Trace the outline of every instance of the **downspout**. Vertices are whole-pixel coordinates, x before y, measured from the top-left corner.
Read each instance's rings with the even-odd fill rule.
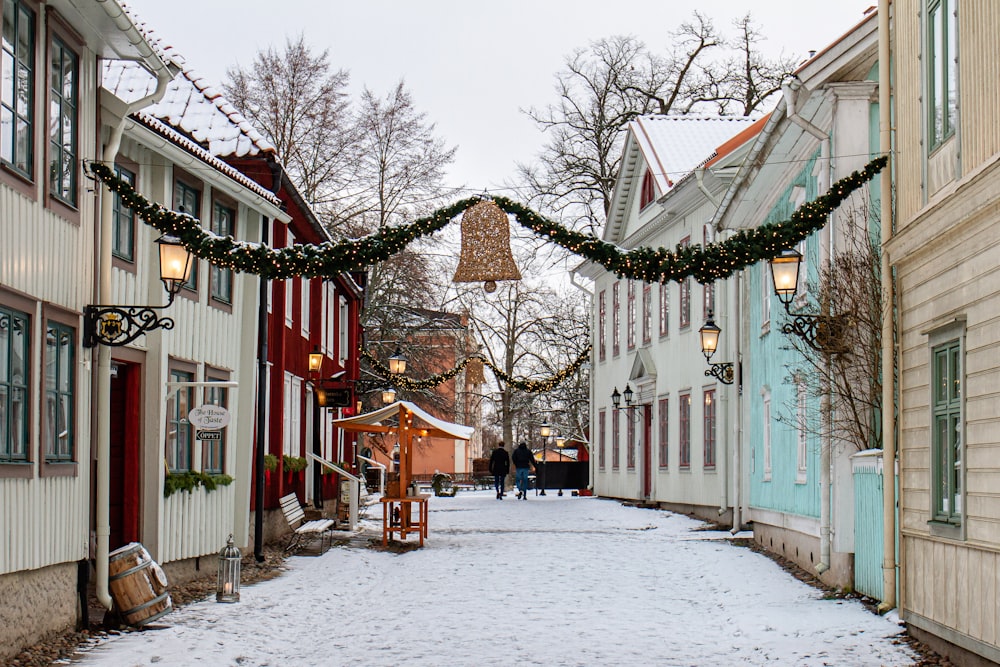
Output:
[[[733,296],[733,306],[734,316],[732,324],[735,353],[733,357],[736,389],[734,406],[730,413],[732,417],[731,424],[731,433],[734,441],[733,454],[733,469],[731,474],[733,478],[733,521],[731,534],[735,535],[741,530],[742,524],[742,445],[742,369],[741,358],[742,329],[741,325],[742,317],[740,305],[741,278],[742,272],[737,272],[734,276],[732,286],[730,291]]]
[[[97,345],[97,381],[95,407],[97,415],[96,508],[96,595],[99,602],[109,610],[113,606],[108,587],[110,519],[110,393],[111,349],[105,345]],[[97,304],[112,303],[112,258],[111,237],[113,206],[113,197],[101,187],[101,219],[97,229],[99,246],[98,269],[99,270]],[[156,72],[157,84],[152,94],[128,105],[120,120],[112,127],[108,142],[103,150],[102,161],[107,165],[113,165],[117,157],[128,118],[132,113],[157,101],[162,98],[174,74],[165,66]],[[120,15],[127,23],[129,30],[123,29],[132,37],[132,32],[139,43],[145,43],[127,17],[122,12],[117,16],[111,13],[111,9],[119,9],[115,3],[101,2],[111,18],[121,27]]]
[[[885,247],[893,232],[891,108],[891,60],[889,0],[878,0],[879,66],[879,113],[880,119],[879,152],[890,160],[880,174],[881,284],[883,299],[881,340],[883,485],[883,600],[878,607],[878,612],[883,613],[896,607],[896,522],[895,518],[896,496],[896,438],[894,407],[895,390],[893,305],[894,301],[891,258]]]
[[[820,561],[816,567],[817,573],[821,574],[829,570],[831,557],[831,436],[828,420],[831,410],[828,391],[824,390],[821,402],[821,416],[825,423],[821,437],[820,461]],[[799,115],[798,102],[798,92],[801,88],[801,83],[795,76],[782,85],[782,91],[786,104],[786,112],[788,119],[798,125],[809,134],[820,140],[820,154],[818,182],[823,189],[830,186],[830,139],[828,134]],[[832,253],[834,231],[831,225],[829,249]],[[825,260],[829,263],[830,253],[827,253]]]
[[[705,196],[708,201],[718,210],[722,203],[711,193],[705,185],[703,179],[705,168],[701,167],[694,170],[697,184],[699,189]]]

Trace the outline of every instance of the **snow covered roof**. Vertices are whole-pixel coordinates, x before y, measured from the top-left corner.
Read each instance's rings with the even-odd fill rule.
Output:
[[[185,59],[126,7],[126,11],[140,32],[163,59],[175,65],[181,71],[170,83],[164,96],[159,102],[144,109],[145,113],[161,120],[190,137],[215,156],[238,157],[275,152],[275,147],[222,95],[221,91],[187,65]],[[145,68],[134,62],[119,60],[105,60],[102,85],[117,97],[127,102],[133,102],[155,91],[156,80]]]
[[[660,193],[664,193],[682,178],[704,162],[722,145],[738,133],[756,121],[752,117],[720,117],[647,115],[638,118],[628,126],[646,159]]]
[[[380,409],[352,417],[333,420],[333,424],[347,431],[363,431],[375,430],[366,428],[372,426],[380,426],[382,421],[398,416],[402,408],[430,426],[432,430],[440,432],[429,434],[466,440],[470,440],[474,432],[474,427],[447,422],[431,415],[412,402],[398,401]]]

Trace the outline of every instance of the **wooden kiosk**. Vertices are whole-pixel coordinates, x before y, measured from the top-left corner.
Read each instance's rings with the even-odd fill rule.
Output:
[[[399,401],[380,409],[352,417],[334,420],[333,424],[345,431],[372,433],[396,433],[400,452],[398,469],[386,484],[385,494],[381,499],[383,514],[383,547],[394,533],[398,534],[401,540],[406,540],[410,534],[418,535],[420,547],[428,534],[428,495],[411,492],[414,438],[428,436],[469,440],[474,432],[472,427],[446,422],[431,415],[414,404],[406,401]]]

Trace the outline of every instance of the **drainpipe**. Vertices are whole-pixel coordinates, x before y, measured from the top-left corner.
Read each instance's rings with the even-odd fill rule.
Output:
[[[698,187],[702,192],[710,203],[717,209],[721,206],[721,202],[712,194],[704,184],[703,179],[705,168],[701,167],[694,170],[696,180]]]
[[[888,157],[890,161],[880,174],[881,262],[881,285],[883,297],[881,341],[883,481],[883,600],[877,609],[881,614],[896,607],[896,522],[895,517],[896,495],[896,435],[894,413],[894,347],[892,262],[886,247],[893,231],[891,109],[890,70],[891,60],[889,0],[878,0],[879,66],[880,154]]]
[[[111,348],[104,345],[97,345],[97,382],[95,402],[97,417],[96,444],[97,448],[96,493],[96,594],[100,603],[108,609],[113,606],[108,587],[110,519],[110,386]],[[111,239],[113,197],[101,187],[100,223],[97,228],[99,248],[97,304],[112,303],[112,264]],[[119,121],[112,129],[101,159],[106,165],[113,165],[119,151],[124,130],[130,114],[161,99],[174,75],[165,64],[156,73],[158,85],[152,94],[129,105]],[[103,0],[101,5],[135,44],[146,44],[131,22],[115,3]]]
[[[742,272],[737,272],[733,278],[730,292],[733,296],[733,306],[734,316],[731,322],[735,344],[734,365],[736,391],[734,403],[734,409],[729,412],[733,416],[731,432],[734,441],[733,452],[733,468],[732,472],[734,497],[732,501],[733,511],[733,521],[731,534],[735,535],[741,530],[742,524],[742,449],[743,445],[742,436],[742,374],[741,355],[742,329],[741,325],[742,317],[740,296]]]
[[[824,423],[824,432],[821,436],[820,465],[820,561],[815,568],[820,575],[830,569],[831,555],[831,436],[828,420],[831,410],[828,393],[824,390],[822,399],[821,412]],[[828,134],[799,115],[798,98],[802,85],[796,76],[782,84],[782,91],[786,105],[787,118],[820,141],[820,155],[818,181],[823,188],[830,186],[830,139]],[[832,252],[834,230],[830,227],[830,252]],[[830,261],[828,253],[825,261]]]

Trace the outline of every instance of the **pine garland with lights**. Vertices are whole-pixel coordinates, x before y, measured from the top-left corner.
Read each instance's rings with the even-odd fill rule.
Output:
[[[575,361],[548,378],[537,380],[523,380],[514,378],[481,355],[473,355],[463,360],[451,369],[421,380],[415,380],[404,375],[393,375],[388,367],[377,359],[367,350],[360,350],[361,357],[367,361],[376,373],[400,389],[411,391],[433,388],[455,377],[474,359],[478,359],[493,371],[495,375],[507,385],[529,393],[549,392],[572,375],[589,359],[592,346],[588,345]]]
[[[759,261],[773,259],[784,249],[792,247],[825,224],[827,218],[849,195],[869,181],[887,165],[888,157],[881,156],[868,163],[863,169],[837,181],[827,193],[799,207],[787,221],[771,223],[740,231],[724,241],[706,245],[677,246],[673,252],[663,248],[638,247],[627,252],[596,237],[568,229],[520,204],[501,196],[490,197],[506,213],[513,214],[521,225],[570,251],[604,267],[621,278],[664,283],[693,277],[700,283],[707,284],[724,278]],[[270,279],[285,279],[295,277],[331,277],[346,271],[356,271],[389,258],[418,238],[438,231],[471,206],[482,201],[482,197],[466,198],[406,225],[387,227],[365,237],[318,244],[297,244],[283,249],[274,249],[259,243],[236,241],[230,236],[220,237],[204,229],[196,218],[169,210],[146,199],[105,165],[91,162],[89,166],[92,173],[142,219],[163,233],[177,237],[194,255],[222,268],[255,274]]]

